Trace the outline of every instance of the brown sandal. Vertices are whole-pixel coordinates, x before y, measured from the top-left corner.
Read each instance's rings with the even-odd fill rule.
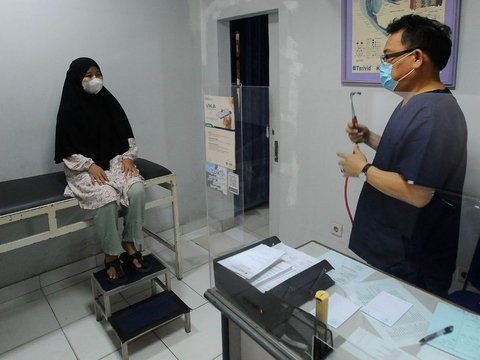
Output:
[[[120,284],[126,282],[128,279],[125,273],[119,260],[120,259],[115,259],[115,260],[108,262],[104,261],[105,269],[107,273],[107,280],[114,284]],[[108,275],[108,270],[113,267],[115,271],[117,276],[116,278],[112,278]]]

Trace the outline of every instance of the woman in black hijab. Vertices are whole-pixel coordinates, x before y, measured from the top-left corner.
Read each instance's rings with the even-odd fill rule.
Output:
[[[57,118],[55,148],[55,163],[63,162],[68,185],[65,191],[65,196],[75,196],[78,200],[81,208],[94,210],[93,217],[105,256],[105,265],[109,280],[115,283],[127,281],[125,273],[119,260],[119,255],[126,252],[122,258],[135,269],[142,272],[148,271],[150,267],[136,249],[141,245],[145,200],[145,192],[143,180],[134,164],[138,150],[128,118],[117,100],[103,85],[103,76],[97,63],[89,58],[78,58],[72,62],[67,72]],[[124,230],[121,238],[118,232],[117,224],[119,205],[124,212]]]

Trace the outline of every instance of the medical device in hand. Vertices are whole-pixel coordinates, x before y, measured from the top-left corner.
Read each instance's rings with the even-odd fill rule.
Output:
[[[352,122],[353,128],[357,128],[358,124],[357,116],[356,116],[353,99],[354,95],[361,95],[361,92],[350,92],[351,111],[352,113]],[[345,177],[344,193],[344,197],[346,209],[351,222],[353,225],[353,217],[351,213],[348,201],[348,196],[347,192],[348,188],[348,182],[349,176]]]
[[[352,123],[354,128],[356,128],[358,124],[357,118],[355,112],[353,98],[353,96],[357,94],[360,95],[361,95],[361,92],[350,92],[351,111],[352,113]]]

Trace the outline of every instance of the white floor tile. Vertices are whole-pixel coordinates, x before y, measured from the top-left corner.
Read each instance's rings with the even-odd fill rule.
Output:
[[[253,232],[261,238],[261,239],[265,239],[269,237],[270,237],[270,232],[269,225],[267,225],[263,227],[258,228]]]
[[[97,322],[93,313],[90,274],[92,270],[84,271],[85,267],[95,267],[98,261],[103,262],[103,254],[42,275],[0,290],[0,360],[9,359],[76,359],[108,360],[121,359],[120,343],[107,321]],[[147,334],[129,345],[130,359],[135,360],[151,359],[156,360],[188,360],[193,359],[218,360],[222,359],[220,313],[202,296],[210,286],[209,250],[213,242],[213,254],[235,250],[268,236],[268,207],[246,212],[243,225],[224,232],[208,236],[208,227],[203,227],[181,237],[184,272],[182,281],[172,278],[172,289],[192,310],[192,331],[188,335],[184,330],[184,317],[178,319],[156,330],[155,334]],[[150,295],[150,285],[143,285],[112,297],[112,308],[117,310]],[[174,253],[159,245],[153,249],[173,269]],[[43,292],[47,298],[38,290],[11,300],[12,298],[25,293],[26,285],[29,291],[39,288],[40,282],[44,285]],[[168,231],[161,235],[172,238],[172,232]],[[63,333],[59,328],[59,321],[63,328]]]
[[[93,313],[93,297],[89,280],[88,280],[46,296],[59,322],[62,327]]]
[[[246,213],[245,212],[243,226],[249,230],[254,231],[259,228],[268,225],[269,221],[268,217],[263,214],[263,215],[256,210],[253,210]]]
[[[189,239],[182,237],[181,246],[181,253],[183,272],[186,272],[208,262],[209,257],[209,253],[204,249]],[[165,248],[157,248],[159,247],[151,249],[154,253],[163,262],[173,271],[175,267],[175,256],[173,251],[169,250],[165,250]]]
[[[29,293],[40,289],[40,283],[39,278],[40,277],[36,276],[29,279],[4,287],[0,289],[0,304],[4,303],[11,300]]]
[[[57,330],[50,333],[1,355],[0,356],[0,360],[26,360],[37,359],[60,360],[75,360],[76,357],[62,331],[61,330]]]
[[[134,360],[176,360],[176,357],[172,353],[165,345],[161,340],[152,333],[150,333],[128,344],[129,359]],[[121,351],[119,350],[101,359],[104,360],[121,360],[122,358]]]
[[[211,288],[210,275],[210,268],[209,264],[205,264],[200,267],[185,274],[184,278],[181,280],[185,283],[197,293],[202,297],[207,289]]]
[[[241,248],[246,245],[243,240],[239,240],[232,237],[223,233],[213,233],[206,239],[207,243],[207,247],[208,247],[212,257],[216,257],[230,252]]]
[[[51,271],[44,273],[40,275],[40,282],[42,287],[44,287],[84,272],[88,270],[92,269],[96,267],[96,263],[95,256],[91,256],[91,257],[75,262]]]
[[[35,292],[6,303],[2,304],[0,312],[0,354],[60,328],[59,325],[43,294],[39,290]]]
[[[95,360],[100,359],[114,352],[120,347],[120,343],[109,324],[104,321],[97,322],[94,315],[90,315],[63,328],[64,331],[67,338],[79,360]]]
[[[195,291],[183,281],[180,281],[175,278],[172,281],[172,291],[186,304],[192,309],[195,309],[202,305],[206,303],[207,301],[203,296]]]
[[[211,360],[222,353],[221,344],[221,338],[220,313],[211,304],[206,304],[191,312],[192,328],[190,333],[184,332],[184,324],[183,317],[162,327],[155,331],[156,333],[179,360]]]
[[[62,290],[88,280],[91,278],[91,273],[99,270],[103,268],[98,267],[88,271],[77,274],[60,281],[47,286],[43,287],[43,292],[47,295],[51,294],[58,291]]]
[[[224,234],[229,236],[238,241],[241,242],[246,245],[253,243],[259,240],[257,236],[256,236],[247,230],[251,230],[250,229],[246,229],[240,226],[241,227],[235,227],[228,230],[224,232]]]
[[[208,235],[209,231],[208,226],[207,228],[206,226],[201,228],[185,234],[186,237],[193,240],[199,237],[204,237],[202,236]]]

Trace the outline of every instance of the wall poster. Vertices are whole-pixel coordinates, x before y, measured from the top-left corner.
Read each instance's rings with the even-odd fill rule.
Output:
[[[206,158],[207,162],[215,164],[233,170],[236,168],[235,153],[235,129],[234,106],[234,101],[232,97],[208,96],[204,96],[205,126]]]
[[[380,84],[378,72],[380,60],[387,37],[385,29],[392,20],[407,14],[413,13],[434,19],[446,24],[451,28],[452,52],[449,62],[441,73],[441,80],[446,86],[455,87],[460,5],[461,0],[343,0],[342,53],[342,82],[346,84]]]

